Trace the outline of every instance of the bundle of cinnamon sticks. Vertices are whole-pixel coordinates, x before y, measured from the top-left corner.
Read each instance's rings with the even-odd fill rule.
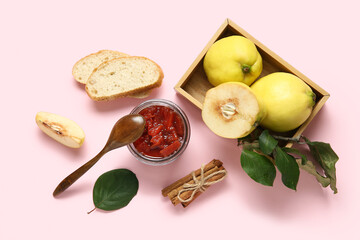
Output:
[[[174,206],[181,203],[184,208],[186,207],[202,193],[206,189],[211,185],[221,180],[225,177],[227,172],[223,166],[223,163],[219,160],[214,159],[207,164],[189,174],[170,185],[162,190],[162,195],[169,198]]]

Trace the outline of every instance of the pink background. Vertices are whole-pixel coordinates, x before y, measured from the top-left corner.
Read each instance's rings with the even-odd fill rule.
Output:
[[[358,218],[360,198],[358,172],[360,168],[358,149],[359,108],[357,99],[359,84],[359,5],[357,0],[329,1],[225,1],[97,1],[2,1],[0,5],[0,20],[1,100],[2,118],[0,193],[0,239],[196,239],[360,239]],[[241,169],[239,161],[240,151],[234,140],[226,140],[216,136],[203,124],[199,110],[172,89],[226,18],[232,20],[331,94],[324,107],[304,133],[309,139],[330,142],[341,159],[337,164],[338,192],[335,196],[329,188],[324,189],[307,172],[301,172],[297,193],[282,186],[279,173],[273,187],[265,187],[254,182]],[[142,164],[133,158],[125,147],[106,154],[102,160],[65,193],[56,199],[52,197],[52,192],[60,180],[98,153],[103,146],[114,123],[143,100],[125,98],[110,102],[94,102],[86,94],[83,87],[71,77],[72,65],[79,59],[101,49],[111,49],[151,58],[161,66],[165,74],[163,85],[148,98],[167,98],[181,106],[188,116],[192,127],[192,136],[187,150],[177,162],[163,167],[154,167]],[[161,189],[214,158],[222,160],[229,173],[226,180],[213,186],[186,209],[172,206],[169,200],[161,196]],[[113,212],[96,211],[88,216],[87,212],[93,208],[92,188],[95,181],[102,173],[116,168],[129,168],[137,174],[140,184],[138,194],[127,207]],[[38,129],[34,121],[37,111],[48,111],[65,116],[77,122],[85,130],[86,138],[83,148],[75,150],[67,148],[50,139]]]

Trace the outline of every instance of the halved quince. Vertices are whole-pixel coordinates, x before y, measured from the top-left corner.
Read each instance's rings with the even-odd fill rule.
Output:
[[[244,137],[250,133],[258,126],[264,115],[264,111],[261,103],[251,89],[246,84],[238,82],[227,82],[229,83],[224,83],[208,90],[205,96],[202,111],[202,118],[206,125],[216,134],[225,138],[232,138],[232,139]]]
[[[81,147],[84,141],[85,137],[84,131],[82,129],[78,124],[71,120],[67,118],[53,113],[43,112],[38,112],[36,115],[36,122],[40,129],[46,134],[55,140],[64,145],[71,148],[77,148]]]

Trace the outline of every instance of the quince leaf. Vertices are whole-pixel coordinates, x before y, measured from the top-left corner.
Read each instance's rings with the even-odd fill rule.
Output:
[[[319,142],[312,142],[306,138],[304,137],[306,143],[309,147],[311,153],[314,157],[315,159],[320,165],[324,170],[325,174],[330,180],[330,187],[333,191],[335,195],[337,193],[336,182],[336,170],[335,165],[339,158],[332,148],[331,147],[329,143]]]
[[[330,178],[322,176],[320,173],[318,173],[315,167],[311,161],[308,161],[304,164],[302,164],[302,160],[300,159],[296,159],[297,162],[300,168],[312,175],[315,176],[315,177],[320,184],[325,188],[325,187],[329,186],[330,182]]]
[[[294,157],[288,154],[280,148],[281,147],[276,146],[274,155],[275,163],[282,175],[282,181],[284,185],[291,189],[296,190],[296,188],[299,178],[300,170],[299,172],[299,167]]]
[[[131,171],[127,169],[116,169],[107,172],[101,175],[96,181],[93,190],[93,200],[95,207],[107,211],[119,209],[124,207],[128,205],[128,204],[137,193],[139,185],[138,179],[135,174]]]
[[[270,155],[273,151],[277,145],[278,143],[278,141],[270,135],[268,130],[264,130],[259,137],[259,144],[261,151],[265,154]]]
[[[308,161],[306,156],[303,154],[297,149],[293,148],[292,148],[285,147],[281,149],[283,150],[287,153],[292,153],[297,155],[301,157],[301,165],[305,165],[307,162]]]
[[[275,167],[271,161],[266,157],[265,156],[255,152],[247,150],[243,150],[241,156],[241,165],[245,172],[255,181],[266,186],[273,186],[273,183],[276,176],[276,171]]]

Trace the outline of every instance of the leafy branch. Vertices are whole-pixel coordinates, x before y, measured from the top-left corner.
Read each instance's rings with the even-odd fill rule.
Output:
[[[330,186],[334,193],[337,193],[336,182],[336,170],[335,165],[338,160],[338,157],[329,144],[322,142],[313,142],[303,136],[296,138],[290,138],[279,136],[271,135],[268,130],[263,130],[259,128],[254,131],[248,136],[244,138],[238,139],[238,145],[243,145],[243,150],[240,158],[242,169],[255,181],[266,186],[272,186],[276,175],[276,167],[281,174],[283,184],[290,189],[296,190],[297,185],[300,173],[299,168],[314,176],[320,184],[324,187]],[[299,144],[306,144],[312,157],[322,168],[323,174],[319,173],[313,163],[307,159],[306,155],[296,148],[281,147],[278,140],[289,141]]]

